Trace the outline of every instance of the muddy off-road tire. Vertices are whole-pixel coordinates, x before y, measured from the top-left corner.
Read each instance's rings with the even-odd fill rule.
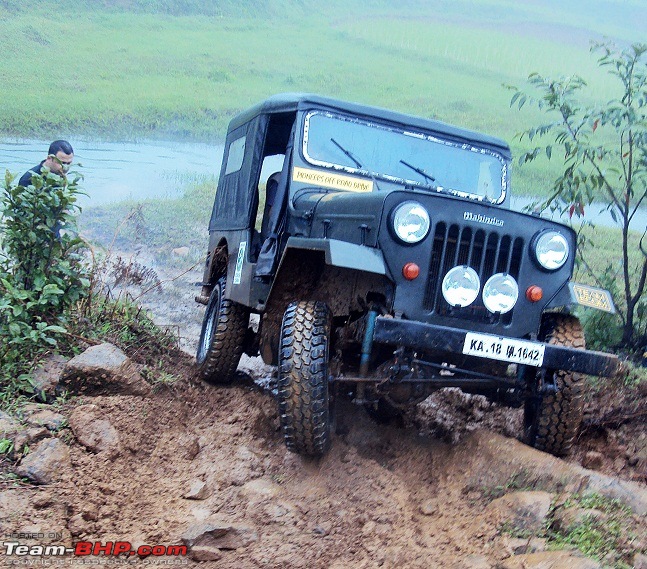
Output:
[[[291,303],[286,310],[282,321],[279,351],[278,398],[280,419],[287,448],[292,452],[309,456],[321,456],[328,450],[331,434],[328,377],[329,349],[331,326],[330,312],[325,302],[305,302]]]
[[[228,299],[224,298],[226,282],[226,277],[222,276],[217,282],[210,296],[206,309],[196,355],[196,361],[201,377],[211,383],[227,383],[232,381],[243,351],[245,337],[249,319],[249,312],[245,307]]]
[[[556,391],[541,393],[541,371],[537,373],[537,379],[531,394],[525,401],[524,414],[524,442],[540,450],[559,456],[567,454],[576,438],[583,417],[583,403],[584,375],[577,373],[560,370],[545,370],[545,379],[555,383]],[[579,320],[571,315],[561,314],[547,314],[542,322],[540,339],[550,344],[581,349],[585,348],[584,334]]]

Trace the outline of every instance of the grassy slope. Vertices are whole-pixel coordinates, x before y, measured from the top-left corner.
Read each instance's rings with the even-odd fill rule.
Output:
[[[521,84],[531,70],[563,75],[577,72],[591,79],[592,89],[606,99],[612,93],[588,52],[588,40],[605,34],[627,40],[637,40],[633,21],[647,12],[637,1],[570,3],[504,0],[404,1],[395,8],[386,1],[331,1],[324,6],[308,0],[241,0],[239,10],[223,2],[180,0],[120,0],[119,5],[141,10],[127,13],[109,8],[116,0],[104,0],[102,9],[95,2],[72,0],[61,12],[53,12],[41,1],[26,6],[14,0],[0,1],[0,36],[13,39],[4,43],[0,69],[4,87],[0,91],[0,134],[43,138],[84,134],[109,138],[180,137],[211,141],[221,139],[231,116],[268,95],[283,91],[310,91],[432,117],[497,135],[511,142],[517,151],[514,134],[539,120],[538,115],[509,109],[509,93],[502,84]],[[540,163],[524,169],[517,182],[517,193],[537,193],[552,173]],[[188,11],[184,16],[142,12],[146,6],[169,11],[171,6]]]

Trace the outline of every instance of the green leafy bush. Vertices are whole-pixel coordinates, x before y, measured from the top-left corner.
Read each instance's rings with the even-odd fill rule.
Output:
[[[89,283],[88,270],[81,255],[85,244],[76,231],[76,215],[80,209],[76,203],[78,178],[67,178],[44,171],[42,175],[33,175],[31,184],[27,188],[14,184],[11,175],[7,171],[0,203],[3,224],[0,233],[0,400],[3,406],[12,401],[19,392],[32,392],[29,374],[41,354],[47,349],[57,345],[57,340],[66,330],[66,316],[70,308],[85,296]]]

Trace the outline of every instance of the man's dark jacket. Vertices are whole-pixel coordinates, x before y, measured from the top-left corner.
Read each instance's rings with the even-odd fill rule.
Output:
[[[42,161],[40,164],[32,168],[28,171],[23,174],[19,180],[19,186],[26,187],[32,184],[31,183],[32,175],[36,174],[40,175],[45,161]]]

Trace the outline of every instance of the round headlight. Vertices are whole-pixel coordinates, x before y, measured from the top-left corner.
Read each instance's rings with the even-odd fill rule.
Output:
[[[453,267],[445,276],[442,283],[442,293],[447,303],[453,306],[465,307],[473,303],[478,296],[480,288],[480,280],[475,270],[467,265]]]
[[[427,210],[420,204],[416,202],[404,202],[395,208],[392,217],[395,235],[403,242],[409,244],[418,243],[426,237],[430,227],[430,219]]]
[[[567,240],[561,233],[554,231],[547,231],[539,235],[535,243],[535,256],[539,264],[544,268],[548,270],[556,270],[562,267],[568,259],[569,253],[569,245]]]
[[[518,299],[519,293],[518,285],[514,278],[507,274],[503,273],[498,273],[491,276],[487,281],[483,288],[483,292],[482,296],[485,307],[491,312],[504,314],[512,310]]]

